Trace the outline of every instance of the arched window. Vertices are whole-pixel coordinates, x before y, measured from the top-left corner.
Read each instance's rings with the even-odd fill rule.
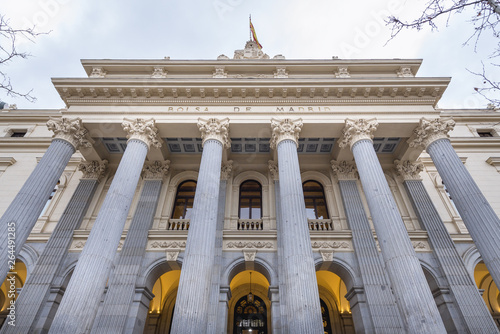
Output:
[[[306,208],[307,218],[312,219],[329,219],[329,217],[323,188],[321,184],[315,181],[307,181],[303,183],[303,190]]]
[[[243,182],[240,186],[239,203],[239,219],[260,219],[262,215],[262,188],[259,182],[252,180]]]
[[[192,180],[188,180],[183,182],[178,186],[174,204],[174,208],[172,214],[172,219],[190,219],[192,211],[193,206],[196,187],[196,181]]]

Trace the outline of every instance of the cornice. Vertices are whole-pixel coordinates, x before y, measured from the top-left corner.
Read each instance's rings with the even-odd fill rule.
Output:
[[[17,138],[7,137],[5,138],[0,138],[0,150],[5,150],[12,149],[16,151],[24,150],[33,148],[40,149],[46,149],[50,146],[52,139],[51,137],[43,138]]]
[[[457,138],[449,137],[450,140],[453,147],[457,149],[460,148],[478,148],[491,150],[491,149],[495,148],[500,150],[500,137],[463,137]]]

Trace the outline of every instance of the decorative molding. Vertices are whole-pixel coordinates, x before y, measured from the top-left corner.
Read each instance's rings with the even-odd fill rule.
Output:
[[[83,173],[82,179],[89,179],[96,180],[100,181],[102,177],[106,171],[108,163],[108,160],[97,161],[93,160],[95,161],[83,162],[78,165],[78,170],[82,171]]]
[[[302,128],[303,124],[301,119],[292,120],[288,118],[280,120],[272,118],[271,122],[272,132],[272,137],[270,141],[270,146],[272,149],[276,149],[279,143],[284,140],[292,140],[296,145],[298,147],[299,134]]]
[[[77,150],[80,146],[90,148],[95,141],[89,137],[88,130],[84,127],[80,118],[68,119],[70,118],[56,118],[50,117],[48,122],[46,124],[49,130],[54,132],[53,139],[60,139],[64,140],[68,142]]]
[[[255,257],[256,257],[257,250],[245,250],[247,249],[243,250],[243,254],[244,256],[245,262],[251,262],[255,261]]]
[[[233,160],[229,160],[224,162],[223,161],[221,168],[221,180],[228,180],[230,177],[232,173],[233,164]]]
[[[348,146],[351,148],[357,142],[361,140],[367,139],[371,141],[374,137],[374,133],[377,129],[379,124],[375,118],[366,120],[366,119],[351,120],[353,119],[346,119],[344,128],[342,132],[342,138],[339,142],[339,145],[342,149]]]
[[[143,168],[143,178],[146,180],[162,180],[169,171],[170,167],[170,162],[171,161],[168,160],[164,161],[155,161],[150,163],[146,163]]]
[[[424,170],[424,166],[423,162],[406,160],[402,161],[396,159],[394,162],[397,171],[400,176],[405,180],[421,180],[420,173]]]
[[[338,78],[349,78],[351,77],[347,66],[339,66],[337,72],[334,73],[335,77]]]
[[[213,78],[226,78],[228,77],[228,73],[225,70],[225,66],[215,66],[215,71],[213,73]]]
[[[426,252],[431,251],[430,245],[429,245],[427,241],[412,241],[412,245],[416,252]]]
[[[172,262],[176,262],[178,258],[180,251],[180,249],[176,249],[174,250],[167,250],[166,252],[166,256],[167,262],[171,263]]]
[[[248,40],[250,41],[247,41],[244,49],[240,50],[235,50],[234,54],[233,59],[269,59],[269,56],[262,51],[258,46],[256,42],[252,40]]]
[[[414,75],[410,67],[408,66],[401,66],[400,68],[396,73],[398,77],[414,77]]]
[[[179,249],[183,249],[187,246],[185,241],[170,241],[172,242],[164,241],[153,241],[148,245],[148,249],[167,249],[172,248]]]
[[[221,120],[215,118],[211,118],[207,120],[200,118],[199,117],[197,125],[201,133],[202,145],[208,140],[213,139],[218,141],[222,143],[225,148],[230,148],[231,144],[229,137],[229,118],[225,118]]]
[[[321,255],[323,262],[332,262],[333,260],[334,252],[332,250],[320,249],[319,251]]]
[[[338,162],[332,159],[331,163],[331,167],[336,176],[338,180],[357,180],[358,178],[357,168],[355,162],[341,161]]]
[[[226,248],[239,249],[249,248],[260,249],[273,249],[273,243],[271,242],[251,241],[236,241],[232,242],[228,242],[226,246],[228,247]]]
[[[498,173],[499,172],[500,174],[500,157],[490,157],[485,161],[489,164],[495,167]]]
[[[16,161],[13,157],[0,157],[0,175],[10,166],[17,162]]]
[[[455,124],[454,120],[450,117],[442,117],[444,118],[431,119],[421,118],[420,122],[418,127],[414,129],[413,134],[407,141],[410,147],[414,148],[421,147],[425,149],[433,142],[439,139],[449,138],[448,132],[454,128]]]
[[[274,72],[274,78],[288,78],[288,72],[286,72],[286,67],[284,66],[277,66],[276,68],[276,72]]]
[[[161,147],[160,136],[159,138],[158,130],[155,125],[155,120],[151,118],[147,120],[141,118],[133,119],[129,119],[125,118],[122,124],[123,129],[127,134],[127,138],[129,141],[133,139],[139,140],[143,142],[147,145],[149,150],[151,145],[157,148]]]
[[[279,179],[279,171],[278,164],[277,162],[273,160],[269,160],[268,162],[268,166],[271,177],[274,181],[280,180]]]
[[[89,77],[94,78],[102,78],[106,77],[107,73],[103,68],[104,67],[94,67],[93,66],[92,71]]]
[[[328,242],[324,241],[324,242],[320,241],[315,241],[311,243],[313,249],[323,249],[321,250],[334,249],[353,250],[353,248],[351,242],[349,241]]]
[[[168,73],[164,67],[154,67],[151,77],[152,78],[166,78]]]

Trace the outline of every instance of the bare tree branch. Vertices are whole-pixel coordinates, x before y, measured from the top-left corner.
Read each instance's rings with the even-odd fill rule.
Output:
[[[427,26],[434,30],[438,30],[437,19],[443,16],[447,16],[446,25],[448,25],[452,16],[461,13],[468,8],[473,8],[475,13],[469,20],[475,30],[470,37],[465,40],[463,44],[467,45],[470,41],[474,40],[474,50],[477,51],[477,46],[483,34],[487,32],[491,34],[499,41],[492,46],[492,50],[489,58],[494,59],[500,57],[500,0],[430,0],[421,13],[420,17],[411,21],[404,21],[397,17],[393,16],[388,17],[386,21],[387,25],[391,27],[391,36],[389,41],[396,37],[403,29],[413,29],[420,30]],[[500,105],[500,99],[489,97],[493,94],[500,94],[500,82],[493,80],[488,76],[483,62],[483,69],[482,73],[470,72],[481,77],[485,86],[482,88],[474,88],[474,90],[491,102]],[[492,62],[494,67],[499,65]]]
[[[12,85],[10,78],[5,69],[11,61],[18,58],[25,59],[31,56],[28,52],[18,50],[17,46],[20,38],[24,38],[34,43],[36,37],[42,34],[47,34],[43,32],[36,32],[34,27],[23,29],[13,28],[10,24],[9,19],[4,16],[6,15],[0,15],[0,91],[3,91],[7,96],[22,97],[31,102],[37,101],[36,99],[32,94],[32,90],[25,92],[18,92]]]

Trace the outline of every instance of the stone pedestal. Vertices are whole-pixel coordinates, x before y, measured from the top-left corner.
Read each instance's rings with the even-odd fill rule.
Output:
[[[391,290],[390,284],[387,280],[378,250],[367,218],[364,209],[357,185],[357,174],[354,163],[344,161],[338,162],[332,161],[332,168],[338,179],[341,194],[348,223],[352,232],[352,239],[356,257],[358,261],[368,306],[371,314],[371,322],[363,319],[365,333],[401,333],[404,327],[393,296]]]
[[[0,219],[0,252],[1,256],[0,267],[0,281],[4,280],[9,270],[9,260],[13,260],[19,253],[47,202],[50,196],[72,155],[80,146],[91,147],[91,139],[87,137],[87,132],[79,118],[73,119],[50,119],[47,123],[47,127],[54,132],[54,139],[42,158],[21,189]],[[15,240],[15,244],[9,244],[9,240]],[[7,231],[8,226],[15,229]]]
[[[323,333],[322,317],[320,305],[318,288],[307,219],[297,151],[298,136],[302,126],[301,120],[293,121],[289,119],[279,120],[272,119],[273,135],[271,141],[271,147],[277,150],[280,184],[280,200],[281,204],[280,213],[281,222],[280,226],[281,246],[283,250],[282,263],[285,283],[287,287],[286,292],[286,309],[289,316],[287,320],[288,324],[288,333]]]
[[[102,312],[95,323],[91,333],[100,334],[104,334],[112,332],[122,333],[128,321],[128,312],[134,298],[135,293],[136,281],[143,263],[148,237],[148,233],[153,221],[162,185],[162,180],[169,169],[169,161],[162,162],[157,161],[150,164],[146,164],[143,171],[144,185],[137,206],[135,213],[118,259],[118,262],[115,267],[108,283],[108,288],[102,308]]]
[[[462,316],[458,319],[450,319],[454,324],[455,330],[460,333],[498,333],[498,330],[473,280],[470,276],[448,232],[424,186],[418,175],[423,169],[423,164],[413,163],[409,161],[396,161],[396,166],[400,174],[404,179],[404,184],[420,221],[428,233],[429,241],[442,270],[448,282],[451,293],[456,301],[456,305]]]
[[[72,240],[73,232],[81,222],[96,189],[98,184],[98,180],[102,175],[106,169],[107,161],[100,162],[95,161],[88,163],[83,163],[78,167],[84,172],[83,177],[77,187],[38,260],[32,272],[28,277],[16,302],[16,326],[3,326],[0,333],[5,334],[28,333],[39,329],[33,328],[35,320],[42,306],[47,300],[49,296],[52,282],[57,273],[61,270],[61,266]]]
[[[175,334],[188,333],[194,333],[207,328],[210,300],[210,295],[215,254],[216,238],[220,184],[220,176],[223,148],[231,146],[228,136],[229,119],[225,119],[221,121],[216,119],[203,120],[199,119],[198,126],[202,133],[203,143],[203,150],[190,225],[177,295],[176,304],[171,332]]]
[[[402,319],[405,323],[406,331],[410,333],[447,333],[444,326],[418,259],[416,255],[401,217],[373,147],[372,137],[379,123],[374,120],[361,120],[355,121],[346,119],[346,126],[343,131],[341,147],[350,146],[353,153],[362,185],[365,193],[385,265]]]
[[[454,150],[448,138],[448,133],[454,126],[454,121],[448,118],[429,120],[422,118],[419,126],[414,130],[414,135],[409,141],[411,147],[423,147],[431,157],[452,199],[480,253],[483,260],[496,284],[500,287],[500,219],[486,199]]]
[[[90,331],[115,258],[121,236],[150,144],[159,147],[158,134],[153,120],[124,120],[123,127],[129,138],[126,149],[90,234],[82,252],[57,312],[49,333],[73,333],[77,334],[86,333]]]

